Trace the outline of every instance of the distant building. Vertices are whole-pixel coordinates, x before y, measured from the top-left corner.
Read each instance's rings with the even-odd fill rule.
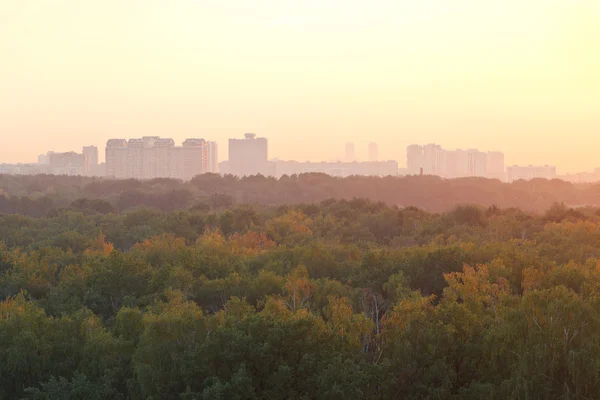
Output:
[[[502,181],[506,181],[505,162],[505,158],[503,152],[487,152],[487,176],[492,179],[498,179]]]
[[[35,164],[0,164],[0,173],[10,174],[27,175],[48,174],[77,176],[90,175],[92,170],[89,162],[91,153],[86,154],[86,147],[82,153],[70,152],[55,152],[51,151],[46,154],[42,154],[38,156],[38,162]],[[95,169],[98,170],[97,164]]]
[[[424,146],[423,151],[424,163],[424,167],[423,165],[425,175],[433,175],[444,176],[445,172],[445,152],[440,145],[433,144],[429,144]]]
[[[274,167],[274,177],[279,178],[285,175],[289,176],[306,173],[322,173],[337,177],[346,177],[355,175],[364,176],[398,176],[398,161],[355,162],[308,162],[288,161],[274,160],[270,162]]]
[[[351,162],[356,161],[355,147],[353,142],[347,142],[345,146],[345,161],[347,162]]]
[[[82,153],[85,158],[85,166],[84,171],[86,175],[95,175],[99,162],[99,154],[97,146],[87,146],[82,148]]]
[[[417,145],[411,145],[407,147],[407,166],[408,174],[413,175],[420,175],[424,168],[424,157],[423,146]]]
[[[38,164],[41,165],[49,165],[50,161],[48,154],[42,154],[38,156]]]
[[[128,143],[126,139],[112,139],[107,141],[105,159],[106,167],[106,176],[110,177],[123,179],[132,177],[129,166],[129,160],[128,156],[129,152]]]
[[[407,172],[411,175],[434,175],[446,178],[481,177],[489,177],[504,180],[504,153],[496,152],[485,153],[475,149],[463,150],[459,149],[455,150],[445,150],[440,145],[434,144],[429,144],[424,146],[416,145],[411,145],[407,147]]]
[[[31,175],[46,174],[50,174],[51,172],[49,165],[39,164],[41,163],[31,164],[26,164],[20,163],[18,164],[0,164],[0,174],[15,175]]]
[[[196,176],[206,172],[208,172],[208,147],[206,141],[203,139],[188,139],[183,142],[181,150],[181,154],[183,165],[180,177],[184,180],[189,180]]]
[[[176,146],[173,139],[149,136],[144,138],[126,140],[122,139],[112,139],[107,142],[106,149],[106,176],[117,178],[152,179],[157,178],[173,178],[185,180],[189,180],[195,176],[210,171],[209,146],[204,139],[186,139],[181,146]]]
[[[541,178],[550,180],[556,178],[556,167],[547,165],[541,166],[535,166],[531,165],[529,166],[509,166],[507,169],[507,181],[511,182],[519,180],[529,180],[537,178]]]
[[[379,152],[377,143],[371,142],[368,146],[368,155],[369,153],[368,161],[371,162],[377,162],[379,159]]]
[[[593,172],[583,172],[566,174],[558,176],[557,175],[557,179],[560,179],[564,181],[575,183],[591,183],[600,182],[600,168],[595,168]]]
[[[148,178],[158,177],[179,178],[183,178],[174,173],[174,167],[176,154],[175,150],[176,148],[174,140],[169,138],[155,138],[153,145],[153,149],[151,149],[147,152],[153,157],[152,163],[150,164],[151,168]]]
[[[469,176],[469,151],[458,149],[453,151],[446,151],[445,162],[446,162],[444,174],[444,177],[451,178],[461,178]]]
[[[86,169],[86,159],[85,155],[74,152],[66,152],[64,153],[48,152],[50,173],[57,175],[85,175]]]
[[[248,176],[260,174],[264,176],[268,175],[269,168],[268,163],[268,142],[266,138],[257,138],[255,134],[251,133],[246,133],[244,139],[229,139],[229,154],[228,173],[233,175],[242,176]]]
[[[208,149],[208,172],[213,173],[217,173],[219,172],[218,149],[218,145],[217,143],[213,141],[209,141],[208,143],[207,141]]]
[[[230,174],[229,161],[221,161],[223,162],[219,162],[218,167],[220,176],[221,175],[228,175]]]
[[[468,150],[468,176],[473,177],[487,177],[487,154],[474,149],[470,149],[472,150]]]

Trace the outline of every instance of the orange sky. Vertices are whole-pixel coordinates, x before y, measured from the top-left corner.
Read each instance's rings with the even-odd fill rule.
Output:
[[[33,161],[40,152],[75,150],[92,143],[102,147],[108,138],[159,135],[181,140],[187,137],[202,137],[219,142],[222,159],[226,158],[227,139],[251,131],[270,138],[270,155],[284,159],[319,160],[342,157],[346,140],[355,142],[359,157],[366,158],[368,141],[379,142],[381,158],[397,159],[404,165],[406,144],[436,142],[447,148],[474,148],[505,151],[507,163],[555,163],[562,173],[600,167],[595,157],[600,141],[600,0],[395,0],[370,2],[346,0],[227,0],[0,0],[0,162]]]

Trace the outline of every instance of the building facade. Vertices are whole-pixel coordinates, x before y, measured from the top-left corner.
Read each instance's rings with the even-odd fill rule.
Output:
[[[411,145],[407,147],[407,171],[409,175],[421,175],[424,171],[424,159],[423,146],[417,145]]]
[[[112,139],[107,142],[106,147],[105,161],[106,165],[106,176],[121,179],[130,178],[131,174],[129,166],[129,158],[128,160],[129,149],[127,140],[123,139]]]
[[[210,172],[209,159],[209,147],[205,139],[186,139],[181,146],[176,146],[173,139],[150,136],[146,137],[127,140],[123,139],[112,139],[107,142],[106,149],[106,176],[124,179],[138,179],[173,178],[177,179],[188,180],[199,174]]]
[[[505,160],[504,153],[495,151],[497,152],[487,152],[487,173],[489,178],[494,179],[498,179],[501,181],[506,181]]]
[[[266,138],[261,138],[252,133],[246,133],[244,139],[229,139],[229,158],[227,166],[227,173],[238,176],[262,175],[266,177],[269,173],[268,156],[268,142]]]
[[[209,141],[208,143],[207,141],[208,151],[208,172],[213,173],[219,173],[219,169],[218,148],[218,144],[214,141]]]
[[[97,146],[86,146],[82,148],[82,153],[85,158],[85,164],[84,173],[89,176],[98,175],[99,158],[99,154]]]
[[[452,151],[446,151],[446,162],[444,174],[443,176],[449,178],[463,178],[469,176],[469,152],[466,150],[459,149]]]
[[[487,177],[487,154],[483,152],[479,151],[475,149],[469,149],[468,152],[468,177]]]
[[[464,150],[460,149],[454,150],[445,150],[440,145],[434,144],[429,144],[424,146],[416,145],[411,145],[407,147],[407,173],[410,175],[434,175],[446,178],[483,177],[505,180],[504,154],[499,152],[493,152],[485,153],[475,149]]]

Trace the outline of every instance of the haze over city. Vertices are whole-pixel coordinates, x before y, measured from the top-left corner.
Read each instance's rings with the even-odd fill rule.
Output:
[[[0,93],[0,162],[34,162],[38,154],[51,150],[70,151],[92,144],[102,148],[109,138],[152,136],[172,137],[178,143],[189,137],[205,137],[220,143],[220,154],[227,155],[227,139],[252,131],[269,138],[270,156],[288,159],[321,161],[342,158],[344,142],[354,141],[359,158],[366,159],[367,142],[378,142],[381,159],[398,159],[403,166],[406,146],[415,143],[439,143],[448,148],[475,148],[504,151],[507,164],[556,164],[562,172],[590,170],[598,166],[594,156],[600,143],[598,109],[600,102],[600,54],[590,50],[600,42],[600,2],[595,0],[461,1],[380,1],[366,7],[360,2],[322,1],[201,2],[188,0],[119,1],[28,0],[0,2]]]

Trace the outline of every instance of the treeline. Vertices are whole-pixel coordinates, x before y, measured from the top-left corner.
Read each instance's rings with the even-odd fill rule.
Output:
[[[401,208],[363,199],[324,201],[320,203],[276,206],[198,206],[189,210],[134,209],[116,215],[97,200],[80,200],[78,207],[57,208],[42,217],[0,214],[0,399],[341,399],[600,399],[600,296],[600,218],[597,208],[574,210],[556,203],[541,215],[518,210],[464,205],[443,213],[430,213],[413,207]]]
[[[283,177],[279,180],[260,176],[241,178],[211,174],[200,175],[189,182],[167,179],[158,179],[146,181],[40,175],[36,176],[16,176],[0,175],[0,213],[17,213],[30,216],[41,216],[62,208],[90,207],[105,212],[121,212],[140,206],[153,207],[163,211],[183,210],[193,207],[210,207],[216,209],[245,204],[278,205],[305,203],[317,203],[330,198],[350,200],[359,197],[402,207],[413,206],[432,212],[447,211],[461,204],[476,204],[486,207],[493,205],[503,208],[515,207],[527,211],[543,212],[555,203],[564,203],[572,206],[589,205],[600,205],[600,185],[577,185],[558,180],[550,181],[539,179],[527,182],[523,181],[506,184],[499,181],[480,178],[470,178],[447,180],[432,176],[386,177],[361,177],[337,178],[322,174],[313,173]],[[73,204],[83,199],[97,204]]]

